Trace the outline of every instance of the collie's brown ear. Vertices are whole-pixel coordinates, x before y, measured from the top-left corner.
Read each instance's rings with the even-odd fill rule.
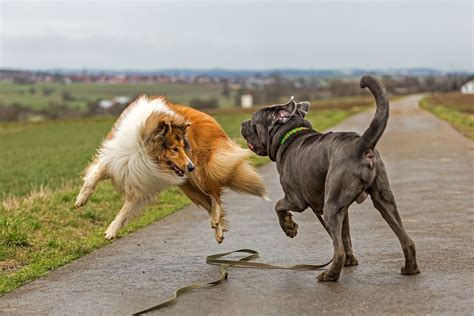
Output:
[[[182,125],[180,127],[185,133],[187,130],[191,125],[192,124],[188,121],[189,122],[186,122]]]
[[[170,123],[165,121],[161,121],[156,129],[153,134],[152,139],[155,140],[156,140],[167,135],[171,130],[171,125]]]
[[[163,135],[167,135],[171,130],[171,123],[167,121],[161,121],[157,129],[157,132],[161,133]]]

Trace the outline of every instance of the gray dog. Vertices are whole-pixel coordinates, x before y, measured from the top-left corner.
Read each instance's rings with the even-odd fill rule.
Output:
[[[399,239],[405,258],[405,266],[401,268],[401,273],[408,275],[419,273],[414,242],[410,239],[403,226],[389,183],[386,171],[379,152],[374,148],[383,133],[387,123],[389,114],[389,105],[385,90],[380,81],[371,76],[364,76],[360,81],[361,88],[368,87],[376,99],[377,108],[374,119],[362,136],[352,132],[328,133],[322,134],[312,129],[311,124],[304,118],[309,109],[309,102],[296,103],[292,98],[288,104],[265,107],[253,113],[252,119],[242,122],[241,133],[247,142],[250,149],[260,156],[269,156],[276,164],[285,196],[275,206],[281,228],[287,236],[292,238],[296,236],[298,226],[292,219],[290,211],[301,212],[309,207],[317,214],[324,214],[324,222],[333,241],[334,251],[332,265],[318,276],[319,281],[337,281],[343,266],[352,266],[358,264],[352,250],[349,228],[348,208],[355,201],[361,203],[370,195],[374,205]]]

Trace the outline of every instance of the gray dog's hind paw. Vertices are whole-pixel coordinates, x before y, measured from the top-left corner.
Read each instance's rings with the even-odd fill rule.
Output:
[[[420,269],[419,269],[418,265],[415,264],[415,266],[409,268],[405,266],[401,268],[401,274],[406,275],[414,275],[420,273]]]
[[[297,235],[297,232],[298,226],[292,219],[291,215],[286,215],[284,221],[280,223],[280,225],[282,229],[288,237],[293,238]]]
[[[354,266],[358,265],[358,261],[354,255],[346,255],[345,266]]]
[[[325,271],[320,274],[319,275],[317,278],[319,282],[333,282],[338,280],[339,278],[339,274],[331,274],[328,269],[328,271]]]

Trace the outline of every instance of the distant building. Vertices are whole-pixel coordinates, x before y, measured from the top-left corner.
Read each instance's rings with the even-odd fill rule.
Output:
[[[98,104],[100,108],[104,109],[108,109],[112,107],[114,105],[114,101],[110,100],[100,100]]]
[[[245,94],[241,95],[241,107],[246,109],[254,107],[253,106],[253,96],[250,94]]]
[[[129,103],[131,100],[131,98],[127,96],[118,96],[112,99],[113,102],[121,105],[125,105]]]
[[[474,79],[465,83],[461,88],[461,93],[464,94],[474,94]]]

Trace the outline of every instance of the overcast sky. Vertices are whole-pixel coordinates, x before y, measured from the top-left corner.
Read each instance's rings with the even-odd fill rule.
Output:
[[[244,1],[234,2],[224,1],[124,2],[103,0],[94,2],[76,1],[12,1],[0,0],[0,67],[45,69],[50,68],[100,68],[119,69],[210,68],[252,69],[297,68],[311,69],[330,68],[367,68],[430,67],[445,70],[474,70],[473,5],[472,0],[439,2],[418,0],[380,1],[316,1],[308,2]]]

